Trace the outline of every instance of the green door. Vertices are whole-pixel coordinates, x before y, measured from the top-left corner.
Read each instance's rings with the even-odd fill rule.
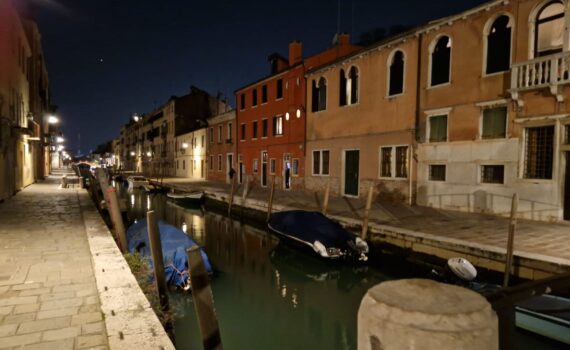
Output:
[[[359,172],[359,150],[352,150],[350,151],[345,151],[345,187],[344,194],[358,196]]]

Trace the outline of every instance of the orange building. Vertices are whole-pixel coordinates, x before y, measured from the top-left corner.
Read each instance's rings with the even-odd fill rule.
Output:
[[[238,178],[242,183],[246,175],[264,187],[268,185],[272,176],[275,176],[275,181],[279,188],[288,189],[304,189],[306,107],[306,83],[304,75],[306,71],[331,62],[341,57],[356,51],[357,47],[350,44],[348,35],[342,33],[334,46],[316,55],[303,59],[301,42],[293,41],[289,46],[289,56],[287,60],[275,53],[269,57],[271,65],[271,75],[241,88],[236,91],[236,128],[237,134],[236,145]]]

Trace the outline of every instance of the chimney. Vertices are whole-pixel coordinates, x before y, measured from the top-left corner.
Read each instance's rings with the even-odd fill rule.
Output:
[[[342,47],[351,45],[350,44],[350,34],[346,33],[339,33],[337,39],[337,46]]]
[[[289,66],[293,66],[301,62],[302,60],[302,43],[296,40],[292,41],[289,45],[289,56],[288,58],[289,62]]]

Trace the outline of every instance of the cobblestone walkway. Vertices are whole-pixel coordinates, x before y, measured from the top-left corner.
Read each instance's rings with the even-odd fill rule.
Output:
[[[0,204],[0,349],[92,349],[108,349],[108,345],[93,268],[92,260],[77,193],[75,189],[58,189],[59,177],[50,177],[46,181],[31,185],[6,202]]]

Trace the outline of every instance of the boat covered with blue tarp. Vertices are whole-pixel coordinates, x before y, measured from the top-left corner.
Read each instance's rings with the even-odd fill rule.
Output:
[[[299,210],[290,210],[272,214],[268,223],[269,229],[281,236],[305,246],[312,248],[318,254],[322,257],[332,259],[337,259],[343,257],[354,257],[360,260],[367,260],[368,246],[366,242],[354,234],[346,230],[339,224],[319,212],[315,212]]]
[[[174,286],[184,289],[188,289],[189,283],[188,260],[186,249],[199,245],[183,231],[176,227],[159,220],[158,223],[160,234],[165,272],[165,277],[168,285]],[[148,258],[151,268],[153,267],[146,219],[143,219],[130,226],[126,233],[129,253],[137,253]],[[213,270],[211,264],[207,255],[203,248],[200,248],[201,257],[208,273],[212,274]]]

